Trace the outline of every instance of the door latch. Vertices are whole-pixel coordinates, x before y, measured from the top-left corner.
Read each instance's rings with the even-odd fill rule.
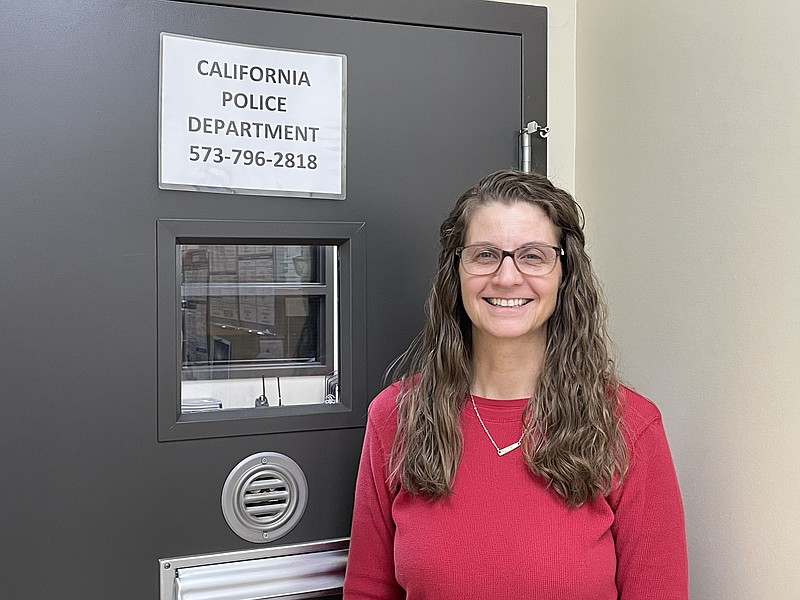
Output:
[[[524,128],[519,131],[519,146],[520,170],[527,173],[531,172],[532,168],[531,148],[533,135],[537,133],[541,139],[546,139],[550,132],[549,126],[544,126],[539,124],[535,121],[530,121]]]

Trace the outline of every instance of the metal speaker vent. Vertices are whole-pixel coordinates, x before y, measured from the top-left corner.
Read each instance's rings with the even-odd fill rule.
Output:
[[[290,458],[279,453],[265,452],[252,455],[239,463],[228,476],[223,487],[221,501],[223,514],[228,525],[239,537],[254,543],[266,543],[281,538],[292,530],[302,517],[307,503],[308,493],[307,481],[301,468]]]

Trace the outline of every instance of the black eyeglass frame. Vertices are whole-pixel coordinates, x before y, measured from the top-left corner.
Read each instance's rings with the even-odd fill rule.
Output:
[[[545,276],[550,274],[555,268],[556,261],[554,261],[549,271],[542,273],[535,274],[525,273],[519,266],[516,260],[516,253],[520,250],[527,248],[549,248],[556,251],[557,258],[563,258],[565,255],[565,251],[562,247],[545,244],[529,243],[521,246],[513,250],[506,250],[491,245],[481,244],[474,244],[466,246],[456,247],[455,254],[462,263],[461,256],[464,249],[471,248],[484,248],[498,251],[500,254],[500,259],[495,270],[490,273],[480,274],[470,273],[465,266],[465,270],[469,275],[482,276],[493,275],[497,273],[506,257],[511,257],[513,263],[515,267],[521,274],[529,276]]]

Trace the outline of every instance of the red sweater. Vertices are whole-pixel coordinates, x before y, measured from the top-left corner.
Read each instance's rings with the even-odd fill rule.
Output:
[[[526,599],[559,600],[686,600],[688,596],[686,547],[682,501],[659,411],[649,400],[623,387],[626,408],[622,427],[630,450],[630,468],[625,481],[608,495],[572,509],[527,468],[520,448],[499,458],[468,403],[461,415],[464,448],[451,495],[434,501],[387,486],[387,462],[396,427],[395,403],[398,387],[395,383],[376,397],[370,408],[356,490],[350,551],[344,587],[344,600],[381,599],[483,600]],[[524,400],[492,400],[474,398],[488,430],[500,448],[519,440]]]

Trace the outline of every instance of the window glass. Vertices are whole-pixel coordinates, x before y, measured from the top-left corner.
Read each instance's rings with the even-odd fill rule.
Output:
[[[192,412],[338,402],[337,352],[338,328],[336,246],[215,244],[177,244],[181,333],[181,411]]]

